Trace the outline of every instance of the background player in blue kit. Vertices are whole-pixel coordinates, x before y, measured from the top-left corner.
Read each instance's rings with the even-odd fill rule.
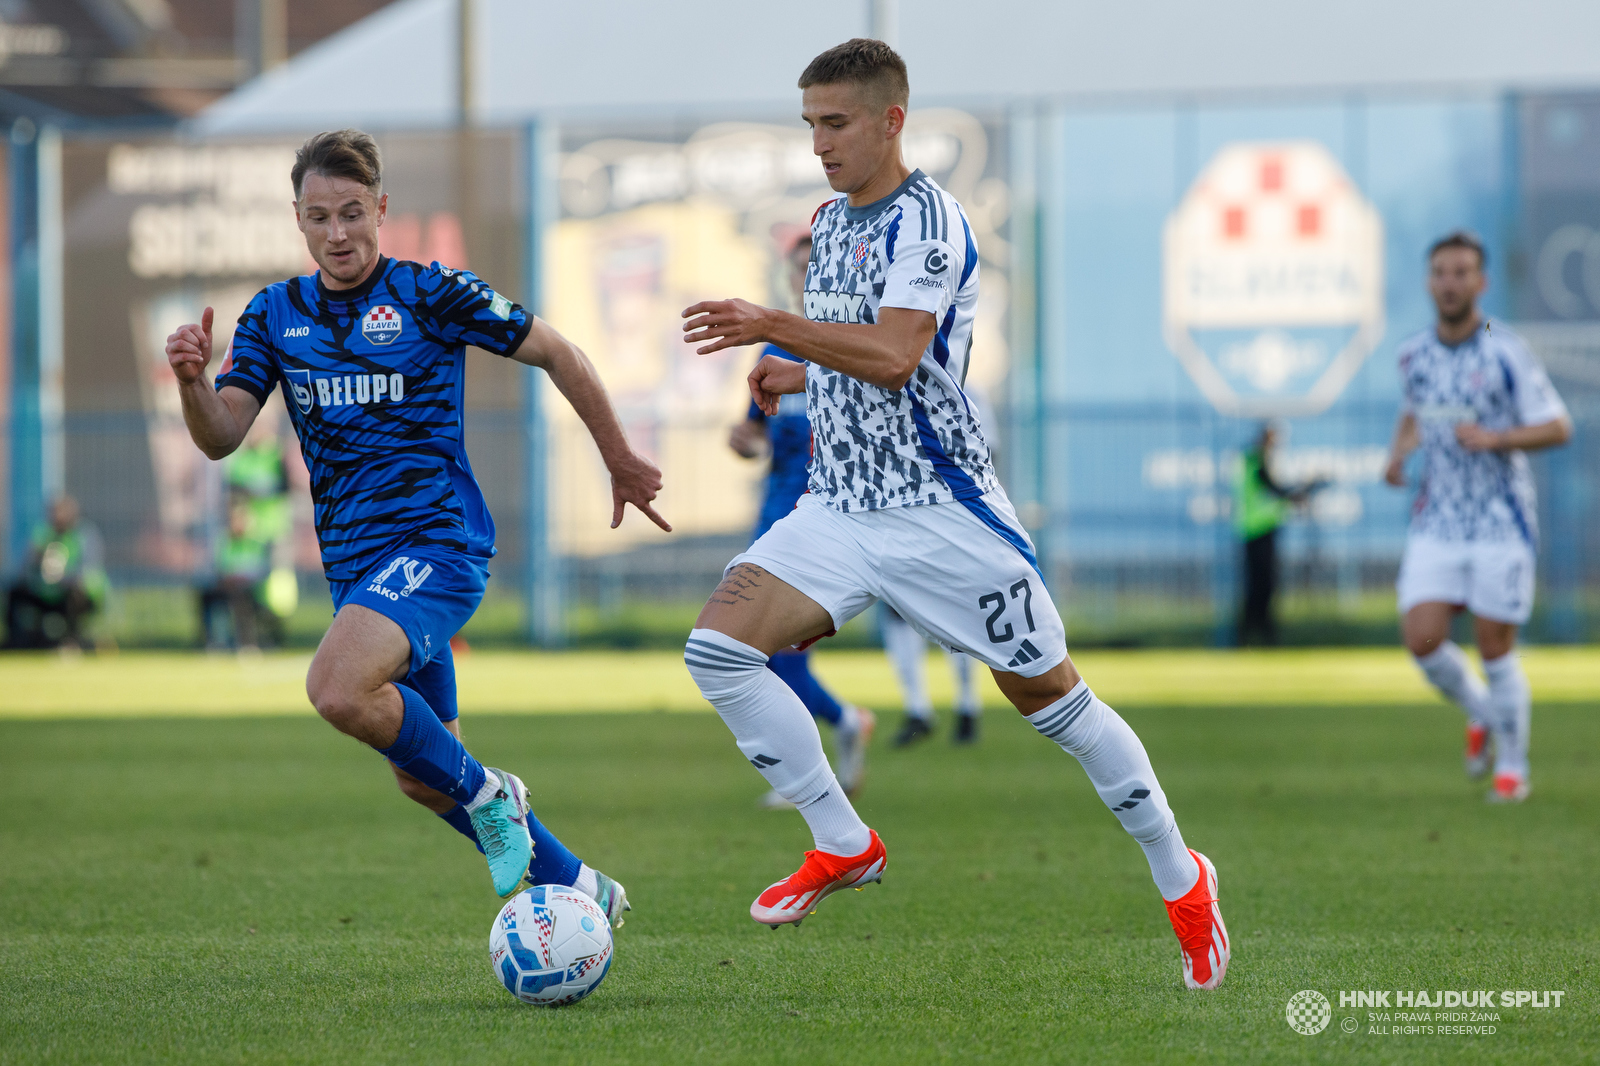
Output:
[[[785,397],[776,415],[769,418],[752,400],[745,419],[730,432],[730,448],[745,458],[757,458],[763,437],[770,448],[770,466],[753,541],[760,538],[773,524],[791,511],[808,488],[812,438],[803,395]],[[797,694],[813,717],[828,722],[835,730],[836,777],[850,795],[858,793],[864,774],[865,751],[876,725],[872,711],[837,700],[811,672],[809,650],[788,649],[774,654],[766,665]],[[810,233],[805,233],[787,251],[787,280],[797,301],[802,298],[812,246]],[[794,805],[775,790],[769,790],[761,804],[770,809],[792,809]],[[800,359],[769,343],[760,353],[796,361]]]
[[[237,449],[266,400],[280,383],[310,474],[317,533],[337,612],[307,674],[307,694],[325,720],[388,757],[403,792],[438,814],[485,852],[498,895],[509,896],[522,880],[575,886],[593,896],[616,924],[628,906],[620,885],[583,864],[531,815],[522,781],[473,759],[460,741],[449,640],[474,612],[483,595],[495,528],[462,443],[464,355],[469,344],[544,370],[587,425],[612,477],[615,529],[630,502],[665,530],[671,528],[650,506],[662,484],[658,468],[631,448],[602,383],[586,356],[553,330],[467,271],[390,259],[378,252],[378,232],[387,211],[378,147],[364,132],[346,130],[315,135],[299,149],[291,175],[298,223],[320,271],[262,289],[243,312],[214,390],[204,375],[212,354],[212,310],[167,338],[190,435],[209,458],[218,459]]]

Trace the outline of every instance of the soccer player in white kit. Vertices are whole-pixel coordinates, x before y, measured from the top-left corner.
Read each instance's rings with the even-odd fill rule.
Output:
[[[1460,231],[1438,240],[1429,251],[1429,289],[1436,306],[1437,324],[1403,343],[1398,351],[1404,402],[1391,447],[1386,478],[1391,485],[1404,486],[1404,462],[1413,449],[1422,449],[1424,464],[1397,584],[1404,641],[1429,681],[1467,714],[1465,767],[1473,778],[1489,772],[1492,737],[1494,776],[1489,801],[1519,802],[1529,794],[1528,752],[1531,702],[1527,680],[1514,649],[1517,629],[1528,620],[1533,603],[1537,536],[1534,484],[1525,452],[1564,443],[1571,437],[1571,419],[1541,366],[1516,335],[1480,315],[1476,302],[1486,286],[1484,248],[1474,236]],[[1488,683],[1477,677],[1461,648],[1448,638],[1452,616],[1464,609],[1474,616],[1476,641]]]
[[[807,274],[803,317],[732,300],[701,303],[685,309],[687,340],[703,352],[770,342],[808,362],[763,358],[750,376],[752,396],[769,413],[783,394],[805,392],[815,440],[808,495],[728,567],[686,643],[688,670],[732,731],[741,752],[805,818],[816,842],[798,871],[764,890],[750,907],[754,920],[774,926],[802,921],[829,893],[879,880],[887,862],[883,842],[860,820],[826,761],[816,728],[800,700],[764,664],[773,653],[835,631],[880,598],[929,639],[987,663],[1000,688],[1035,728],[1079,759],[1100,797],[1143,848],[1181,945],[1183,977],[1190,988],[1216,988],[1230,960],[1212,863],[1186,847],[1142,744],[1124,721],[1089,689],[1068,658],[1062,622],[1045,588],[1031,545],[996,478],[981,426],[963,391],[980,276],[974,239],[959,204],[925,175],[904,166],[900,145],[909,93],[904,62],[883,42],[857,38],[821,54],[802,73],[803,113],[829,183],[841,196],[822,205],[813,219],[813,256]]]

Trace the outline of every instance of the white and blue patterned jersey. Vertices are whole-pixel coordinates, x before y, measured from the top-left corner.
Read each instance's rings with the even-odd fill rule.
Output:
[[[1568,414],[1545,371],[1519,337],[1497,323],[1482,327],[1458,346],[1445,345],[1430,328],[1401,343],[1399,359],[1405,410],[1416,418],[1424,467],[1410,527],[1411,533],[1452,541],[1521,541],[1537,546],[1536,489],[1527,457],[1521,450],[1470,452],[1456,441],[1456,425],[1474,422],[1491,431],[1547,423]]]
[[[813,249],[804,291],[804,316],[812,321],[875,324],[883,306],[928,311],[938,327],[910,380],[901,390],[886,389],[809,362],[807,372],[807,407],[815,441],[809,491],[835,510],[849,512],[973,499],[999,487],[977,412],[961,388],[968,370],[979,279],[978,256],[971,229],[957,201],[920,171],[913,172],[893,193],[869,205],[853,208],[844,197],[824,203],[812,220]]]

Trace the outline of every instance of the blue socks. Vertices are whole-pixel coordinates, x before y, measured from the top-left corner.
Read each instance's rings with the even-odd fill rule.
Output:
[[[483,768],[442,724],[458,717],[453,657],[447,647],[398,687],[405,704],[405,717],[395,746],[381,752],[406,772],[456,800],[456,806],[439,817],[483,851],[464,805],[475,797],[485,780]],[[583,863],[529,812],[527,821],[534,852],[528,871],[532,883],[570,886],[576,883]],[[452,771],[459,766],[461,775],[459,780]]]
[[[452,653],[447,643],[422,669],[414,671],[403,683],[424,698],[428,705],[442,722],[454,721],[459,716],[456,687],[456,673]]]
[[[533,884],[553,884],[570,886],[576,883],[582,865],[581,861],[529,812],[527,821],[535,853],[529,867],[529,877]],[[440,816],[450,826],[473,842],[480,852],[484,851],[479,843],[465,808],[459,804]]]
[[[398,767],[430,787],[449,796],[460,804],[472,802],[486,781],[484,768],[445,727],[428,703],[418,692],[404,684],[396,684],[404,702],[404,716],[399,734],[394,745],[379,751]]]
[[[448,811],[438,815],[450,826],[473,842],[480,853],[485,852],[477,837],[469,815],[464,806],[458,803]]]
[[[799,698],[813,717],[825,721],[834,726],[839,726],[843,713],[842,707],[809,670],[809,652],[790,652],[786,651],[773,655],[767,662],[767,667],[788,685]]]

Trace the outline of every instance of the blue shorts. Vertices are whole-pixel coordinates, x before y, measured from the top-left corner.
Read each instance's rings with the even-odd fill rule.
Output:
[[[396,555],[374,567],[358,581],[330,583],[335,611],[352,602],[382,614],[400,626],[411,645],[410,674],[415,675],[447,647],[449,641],[473,615],[484,595],[488,571],[486,559],[438,548],[420,548]]]

